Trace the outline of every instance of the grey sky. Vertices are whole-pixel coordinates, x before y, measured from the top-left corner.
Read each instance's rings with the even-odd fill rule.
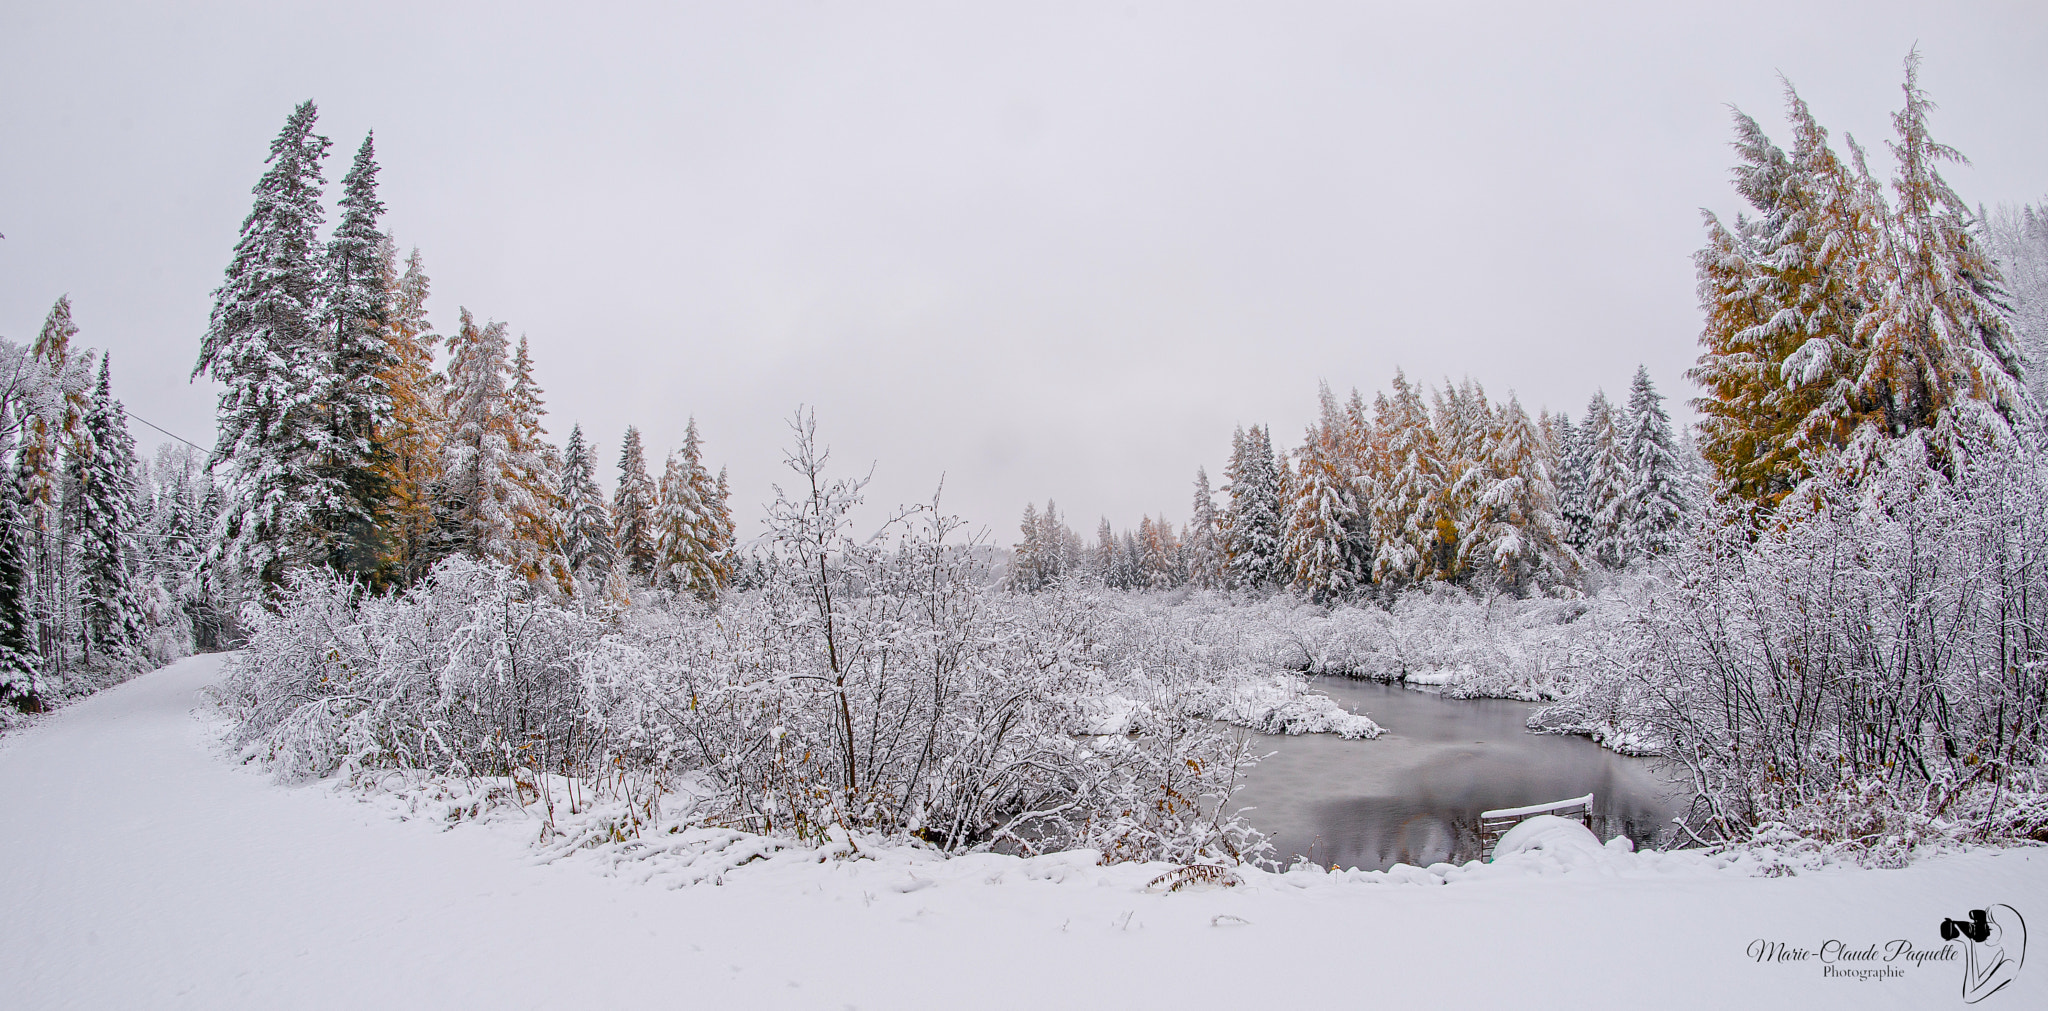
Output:
[[[563,5],[503,6],[14,3],[0,17],[0,335],[28,340],[56,296],[70,292],[84,343],[113,349],[118,394],[142,417],[210,446],[214,388],[185,381],[268,143],[295,102],[313,97],[334,145],[329,194],[366,129],[376,129],[388,226],[422,251],[434,283],[433,318],[445,333],[461,304],[530,335],[558,441],[579,419],[599,444],[608,485],[624,425],[640,424],[658,461],[696,415],[713,464],[730,465],[742,531],[753,532],[796,404],[814,404],[837,461],[880,461],[872,496],[889,503],[926,498],[943,470],[949,505],[1008,543],[1024,500],[1056,497],[1085,534],[1104,513],[1121,527],[1152,511],[1185,520],[1194,468],[1219,472],[1233,425],[1268,422],[1289,446],[1313,412],[1316,382],[1381,389],[1398,365],[1422,380],[1467,374],[1529,406],[1579,408],[1596,385],[1618,392],[1639,360],[1679,400],[1698,328],[1691,265],[1703,205],[1731,215],[1728,102],[1779,128],[1778,71],[1795,82],[1837,139],[1853,132],[1882,167],[1906,51],[1919,43],[1938,136],[1976,162],[1948,176],[1970,201],[2020,203],[2048,192],[2048,16],[2040,4],[1761,4],[1461,6],[1451,10],[1272,3],[1125,5],[662,4],[589,13]]]

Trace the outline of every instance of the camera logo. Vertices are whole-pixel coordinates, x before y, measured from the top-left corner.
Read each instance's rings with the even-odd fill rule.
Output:
[[[1976,1003],[2007,986],[2023,965],[2026,946],[2026,926],[2020,914],[2011,905],[1997,904],[1984,909],[1970,909],[1968,919],[1945,918],[1938,928],[1943,941],[1964,941],[1964,975],[1962,994],[1965,1003]]]

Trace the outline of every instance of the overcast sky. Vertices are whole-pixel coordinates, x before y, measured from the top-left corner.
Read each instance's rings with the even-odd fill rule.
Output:
[[[2040,3],[1479,5],[1284,4],[668,4],[571,11],[569,5],[71,3],[6,3],[0,19],[0,335],[28,341],[57,296],[70,293],[85,344],[112,349],[117,391],[137,416],[210,447],[216,388],[186,380],[269,143],[295,102],[315,99],[332,149],[329,199],[365,131],[375,129],[388,227],[429,266],[434,322],[449,331],[460,305],[530,336],[558,442],[578,420],[598,443],[608,486],[626,424],[646,432],[655,471],[695,414],[713,464],[730,466],[742,531],[754,531],[797,404],[813,404],[838,462],[878,465],[872,497],[887,503],[924,499],[944,472],[950,507],[1009,543],[1023,502],[1056,497],[1084,534],[1106,513],[1120,528],[1151,512],[1185,520],[1196,466],[1218,478],[1234,425],[1271,423],[1283,444],[1298,444],[1319,380],[1372,393],[1401,367],[1420,380],[1472,374],[1494,395],[1578,411],[1595,387],[1620,390],[1639,361],[1674,400],[1684,400],[1698,323],[1692,267],[1702,205],[1732,216],[1728,103],[1758,115],[1782,141],[1778,73],[1797,84],[1824,124],[1871,147],[1882,170],[1906,52],[1918,42],[1937,135],[1974,160],[1948,177],[1971,202],[2020,203],[2048,195],[2048,6]]]

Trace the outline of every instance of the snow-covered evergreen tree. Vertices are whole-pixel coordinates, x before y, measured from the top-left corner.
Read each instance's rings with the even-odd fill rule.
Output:
[[[2026,376],[2038,410],[2048,413],[2048,198],[2037,204],[2015,208],[2005,207],[1988,216],[1987,242],[2011,295],[2015,338],[2025,357]]]
[[[1163,518],[1156,519],[1142,516],[1137,536],[1136,583],[1140,588],[1166,589],[1178,586],[1187,581],[1182,561],[1181,546],[1171,523]]]
[[[226,502],[210,563],[251,572],[268,588],[280,588],[288,567],[322,561],[313,512],[333,498],[323,493],[317,459],[320,419],[312,380],[323,372],[317,361],[323,273],[317,229],[323,218],[321,165],[330,141],[313,132],[318,113],[310,101],[296,107],[270,148],[269,167],[254,187],[255,200],[215,300],[194,375],[206,374],[222,384],[217,415],[219,437],[214,459],[223,469]]]
[[[659,557],[655,537],[655,509],[659,500],[657,488],[647,469],[641,435],[636,427],[629,426],[624,434],[619,465],[619,478],[614,491],[611,511],[614,548],[628,575],[643,579],[652,577]]]
[[[0,704],[30,711],[41,707],[40,656],[34,645],[29,528],[29,519],[21,469],[0,466]],[[0,462],[16,456],[16,406],[10,399],[0,399]]]
[[[112,397],[108,359],[102,355],[97,387],[81,420],[80,434],[67,458],[67,508],[78,547],[82,659],[102,666],[132,665],[148,632],[136,586],[134,528],[138,518],[139,467],[121,403]]]
[[[1036,592],[1047,584],[1045,557],[1048,549],[1043,542],[1039,515],[1035,503],[1027,502],[1019,527],[1022,539],[1013,546],[1011,564],[1007,579],[1010,588],[1022,592]]]
[[[1471,535],[1480,521],[1479,499],[1493,479],[1485,470],[1489,444],[1499,421],[1481,385],[1467,376],[1454,386],[1448,382],[1434,395],[1433,440],[1443,484],[1436,503],[1434,558],[1428,559],[1429,575],[1446,581],[1463,581],[1477,549]]]
[[[1585,464],[1585,487],[1582,507],[1589,518],[1583,551],[1587,559],[1611,567],[1626,566],[1629,556],[1628,546],[1622,534],[1622,512],[1628,492],[1633,483],[1633,469],[1629,460],[1623,434],[1627,423],[1602,392],[1596,392],[1589,402],[1581,434]]]
[[[563,511],[560,523],[563,533],[563,553],[571,569],[583,583],[594,586],[601,584],[612,568],[616,555],[612,540],[610,518],[602,491],[596,483],[593,454],[579,425],[574,425],[565,450],[558,500]]]
[[[684,445],[680,453],[670,455],[661,485],[655,521],[657,554],[656,585],[679,592],[689,593],[704,601],[713,601],[731,580],[722,558],[720,522],[716,519],[719,492],[702,461],[701,442],[693,417],[687,425]]]
[[[1252,590],[1281,584],[1286,576],[1283,538],[1284,528],[1281,469],[1264,428],[1255,426],[1233,434],[1233,455],[1226,469],[1225,493],[1229,501],[1224,520],[1224,539],[1232,585]]]
[[[1374,476],[1375,497],[1370,508],[1374,547],[1373,580],[1392,591],[1426,577],[1425,561],[1432,553],[1437,537],[1434,514],[1442,482],[1431,419],[1419,393],[1398,370],[1389,395],[1380,395],[1375,400],[1373,441],[1378,450],[1373,459],[1378,472]]]
[[[573,592],[574,574],[562,550],[565,535],[560,523],[563,510],[557,499],[560,487],[561,451],[548,440],[540,420],[545,412],[543,393],[535,379],[527,338],[522,334],[510,364],[510,385],[507,392],[513,482],[520,488],[514,508],[514,568],[530,580],[547,580],[563,593]]]
[[[452,547],[473,557],[511,564],[518,558],[519,516],[538,507],[522,479],[509,379],[509,341],[505,324],[494,322],[479,327],[468,310],[462,307],[457,333],[449,340],[448,388],[445,410],[451,427],[444,448],[444,485],[448,498],[445,510]]]
[[[1488,572],[1498,589],[1518,596],[1576,582],[1580,570],[1577,556],[1564,541],[1558,522],[1554,486],[1545,464],[1541,433],[1513,395],[1497,413],[1496,430],[1486,442],[1483,462],[1473,470],[1486,482],[1477,498],[1470,540],[1474,546],[1469,567]]]
[[[1227,557],[1222,538],[1221,519],[1216,509],[1206,469],[1198,468],[1191,515],[1182,540],[1189,584],[1199,589],[1221,589],[1227,585]]]
[[[1556,489],[1560,532],[1566,543],[1583,556],[1587,551],[1594,528],[1594,514],[1588,503],[1591,458],[1588,439],[1590,424],[1574,424],[1569,415],[1561,412],[1553,416],[1552,435],[1553,483]]]
[[[1617,510],[1619,525],[1617,535],[1630,559],[1650,558],[1670,551],[1679,543],[1683,525],[1692,511],[1684,470],[1666,412],[1645,367],[1639,367],[1632,381],[1624,452],[1629,465],[1630,483]]]
[[[1349,596],[1367,582],[1371,560],[1360,550],[1370,544],[1366,515],[1359,505],[1346,442],[1346,421],[1326,386],[1321,389],[1321,416],[1319,422],[1308,429],[1290,491],[1284,547],[1292,587],[1319,603]]]
[[[319,500],[312,516],[325,551],[324,563],[335,571],[367,581],[384,581],[390,557],[384,538],[392,493],[390,452],[384,441],[393,431],[394,403],[390,382],[402,362],[388,335],[392,305],[384,236],[377,227],[384,206],[377,195],[373,134],[364,140],[341,183],[340,218],[326,248],[322,306],[322,339],[307,361],[316,368],[310,397],[323,422],[316,434]]]

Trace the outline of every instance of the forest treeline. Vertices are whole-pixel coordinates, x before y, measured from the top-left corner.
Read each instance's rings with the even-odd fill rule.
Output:
[[[1167,518],[1144,517],[1137,528],[1119,533],[1104,518],[1090,547],[1061,518],[1055,503],[1027,505],[1008,580],[1015,589],[1034,592],[1071,577],[1093,578],[1116,589],[1291,590],[1319,603],[1364,599],[1386,601],[1419,584],[1439,583],[1519,595],[1583,587],[1589,566],[1620,567],[1667,552],[1698,505],[1704,466],[1677,435],[1646,370],[1638,368],[1624,406],[1596,392],[1580,421],[1545,410],[1533,419],[1515,396],[1494,405],[1481,384],[1470,378],[1429,391],[1429,398],[1402,373],[1369,406],[1355,389],[1342,404],[1324,386],[1318,416],[1295,451],[1275,451],[1269,430],[1256,426],[1234,432],[1219,509],[1205,469],[1196,474],[1191,519],[1177,530]]]

